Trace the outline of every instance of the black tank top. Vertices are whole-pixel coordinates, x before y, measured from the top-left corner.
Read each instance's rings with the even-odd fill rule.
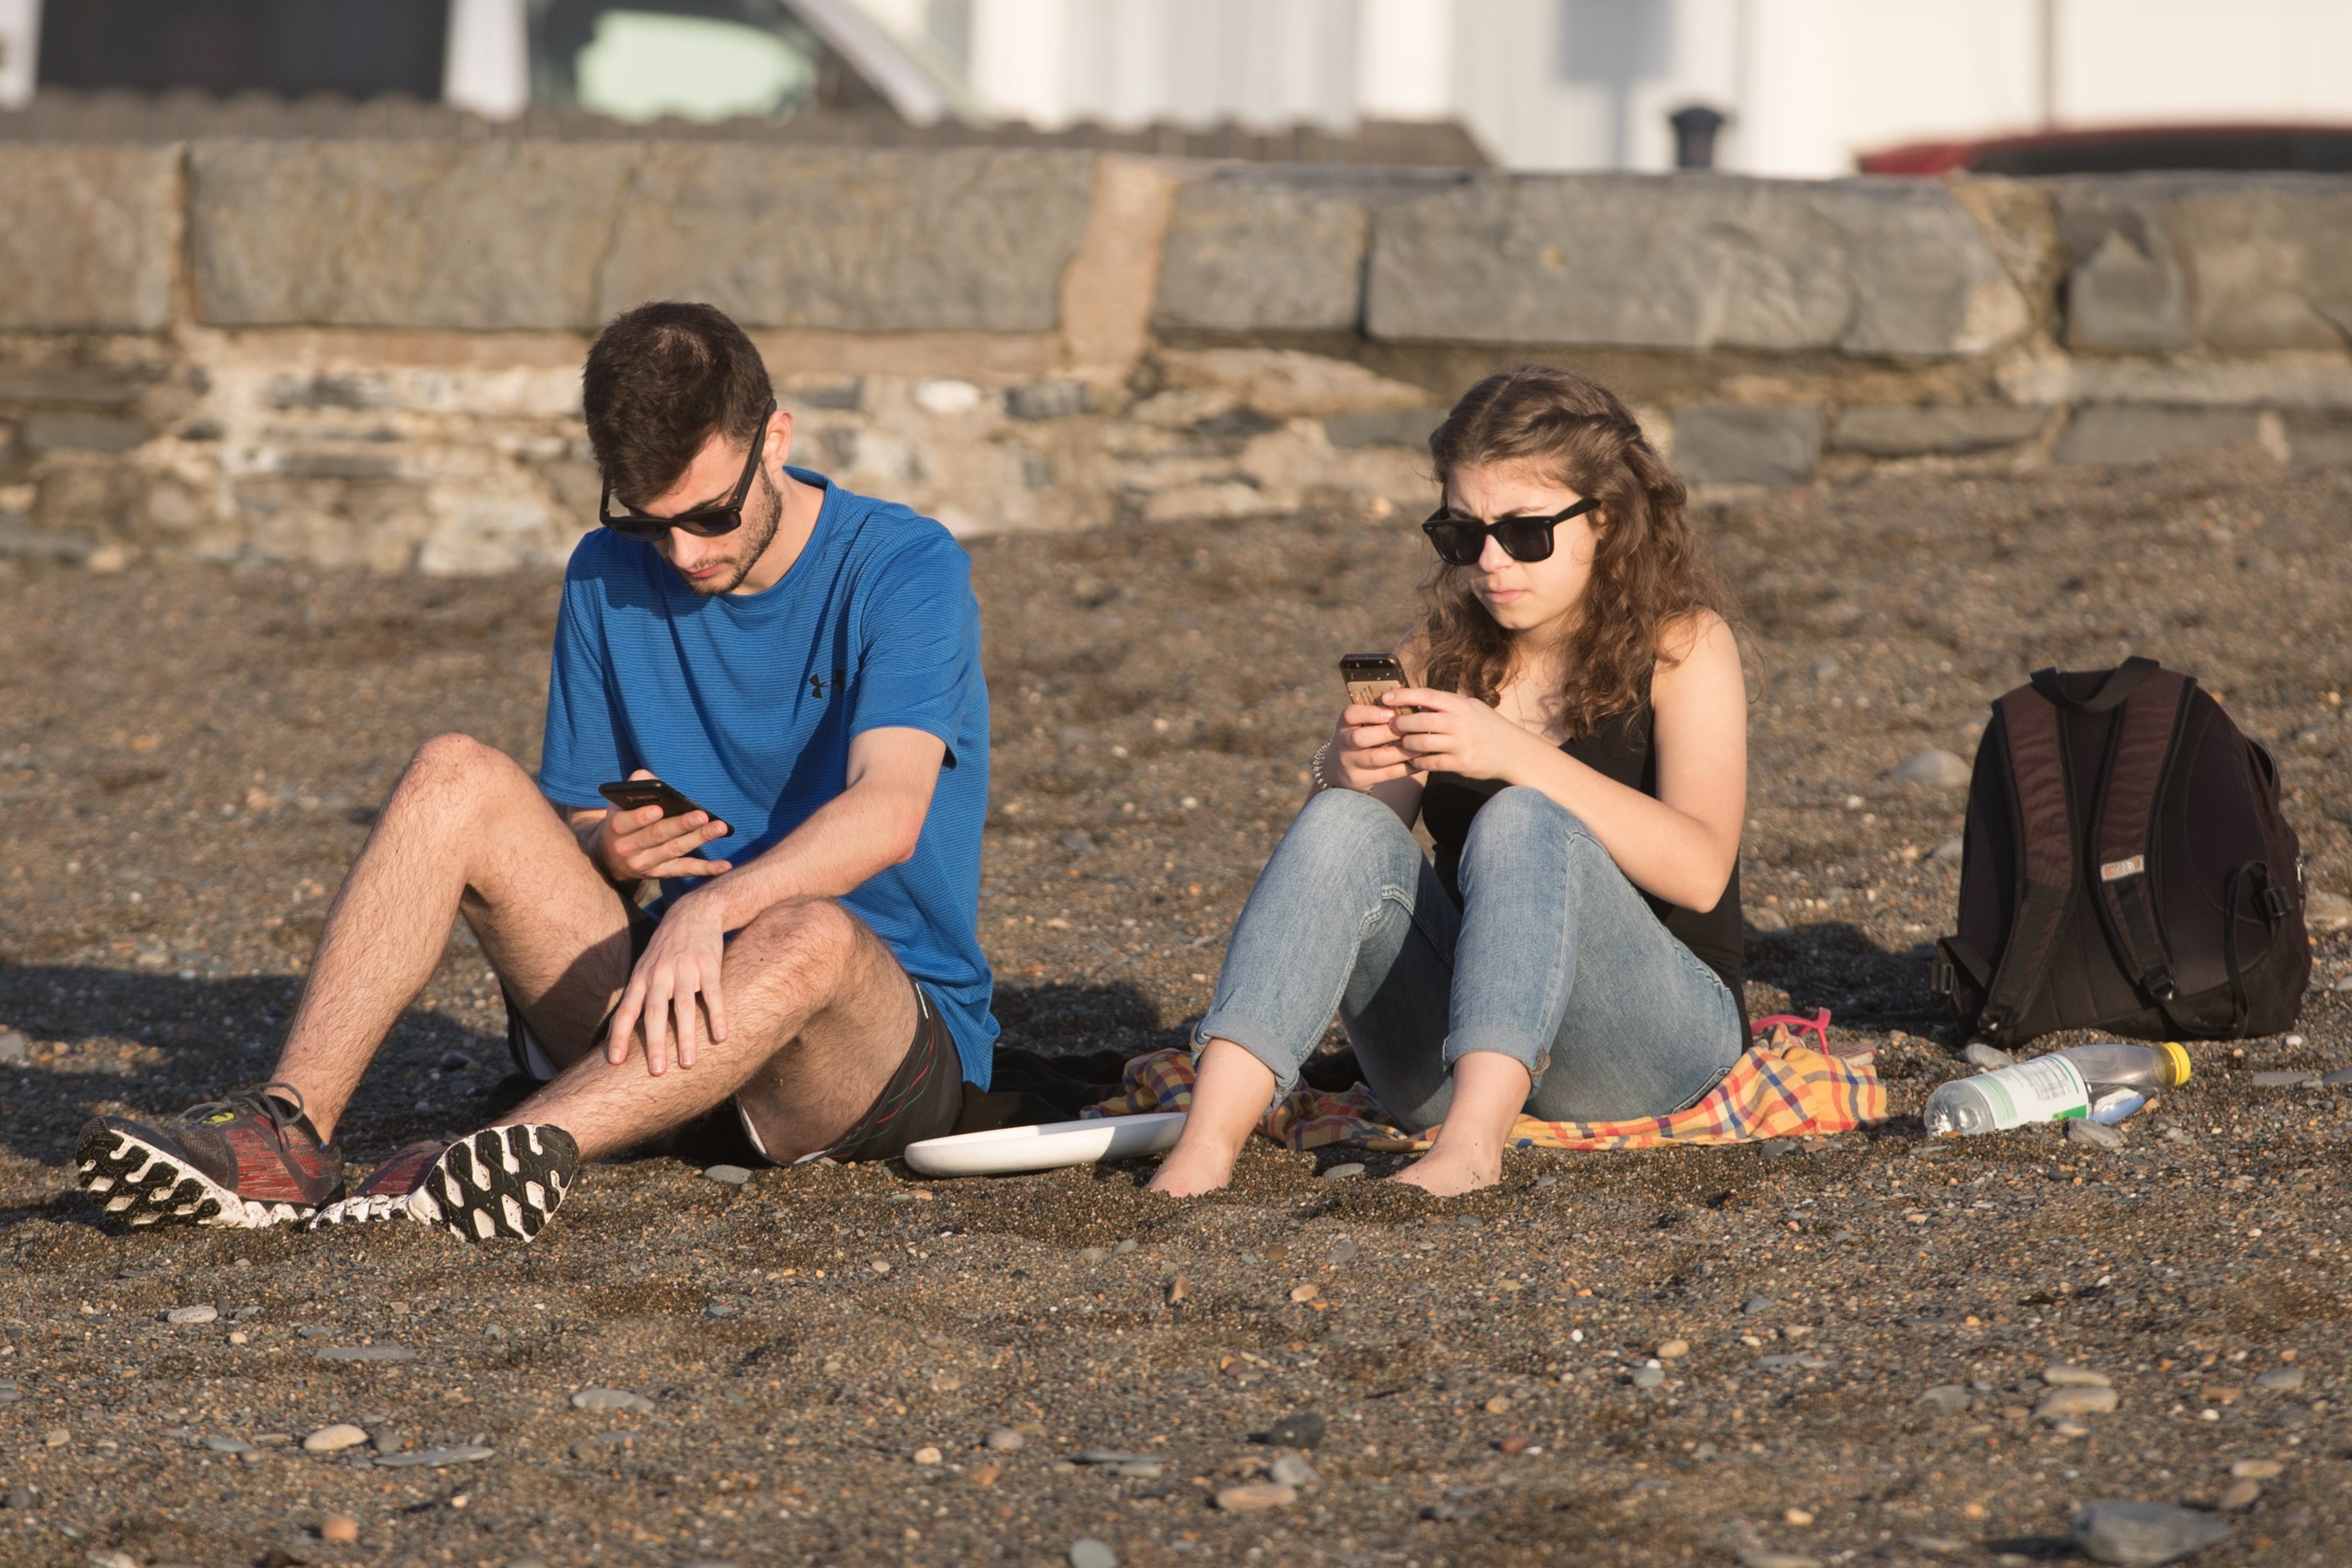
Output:
[[[1737,863],[1716,908],[1703,913],[1672,904],[1643,892],[1643,900],[1666,929],[1725,982],[1738,1005],[1744,1042],[1747,1037],[1748,1015],[1744,994],[1744,947],[1738,871]],[[1436,874],[1458,908],[1463,902],[1458,878],[1460,857],[1473,820],[1484,805],[1505,786],[1498,781],[1472,779],[1444,772],[1430,774],[1422,799],[1422,816],[1434,843]],[[1565,741],[1559,749],[1608,778],[1655,798],[1657,784],[1650,707],[1645,703],[1633,712],[1606,721],[1591,736]]]

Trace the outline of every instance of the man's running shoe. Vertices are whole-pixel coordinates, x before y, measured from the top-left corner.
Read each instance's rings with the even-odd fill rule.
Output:
[[[552,1123],[492,1127],[452,1144],[417,1143],[401,1150],[350,1198],[321,1210],[312,1226],[373,1222],[403,1217],[441,1227],[466,1242],[534,1238],[564,1199],[576,1179],[580,1162],[576,1144],[569,1133]]]
[[[105,1209],[134,1226],[184,1223],[255,1229],[304,1218],[341,1195],[343,1186],[340,1148],[320,1142],[293,1086],[273,1082],[238,1090],[225,1099],[195,1105],[170,1121],[149,1123],[115,1116],[93,1120],[83,1128],[77,1148],[78,1181]]]
[[[449,1145],[438,1140],[413,1143],[403,1148],[369,1175],[352,1194],[320,1209],[309,1221],[309,1228],[316,1229],[330,1226],[377,1222],[408,1215],[415,1194],[422,1187],[426,1176]]]

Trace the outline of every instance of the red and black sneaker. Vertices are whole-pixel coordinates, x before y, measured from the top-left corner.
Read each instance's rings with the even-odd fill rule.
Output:
[[[308,1228],[388,1220],[408,1213],[410,1202],[448,1145],[438,1140],[415,1142],[402,1148],[373,1172],[349,1195],[324,1206],[310,1220]]]
[[[343,1186],[340,1149],[320,1140],[293,1086],[274,1082],[238,1090],[225,1099],[195,1105],[167,1122],[147,1123],[119,1117],[102,1117],[85,1125],[77,1148],[78,1181],[107,1211],[137,1227],[169,1223],[257,1228],[300,1219],[340,1196]]]
[[[384,1221],[403,1217],[439,1227],[466,1241],[532,1240],[576,1184],[580,1163],[576,1142],[562,1127],[550,1123],[495,1126],[453,1143],[420,1142],[403,1148],[366,1180],[353,1195],[320,1209],[310,1226]]]

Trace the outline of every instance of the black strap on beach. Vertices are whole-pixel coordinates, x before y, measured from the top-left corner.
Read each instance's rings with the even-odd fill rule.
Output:
[[[2007,771],[2018,827],[2020,897],[2012,915],[2012,926],[1978,1018],[1978,1031],[1991,1041],[2002,1040],[2039,993],[2046,978],[2074,886],[2077,850],[2067,773],[2063,712],[2041,695],[2042,677],[2036,674],[2033,689],[2011,691],[1996,702],[2011,764]]]
[[[2147,667],[2127,695],[2110,728],[2099,787],[2092,796],[2099,817],[2089,832],[2095,902],[2110,937],[2119,948],[2139,989],[2163,1007],[2173,1000],[2179,987],[2162,936],[2155,903],[2152,871],[2158,800],[2194,685],[2191,678],[2138,658],[2131,662]],[[2113,675],[2101,689],[2100,699],[2116,683]]]

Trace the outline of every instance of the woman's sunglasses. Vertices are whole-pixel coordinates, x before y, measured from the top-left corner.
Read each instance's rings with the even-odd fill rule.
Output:
[[[1558,524],[1599,508],[1600,499],[1589,496],[1555,515],[1540,517],[1513,516],[1487,522],[1452,517],[1442,509],[1421,524],[1441,558],[1452,565],[1474,566],[1481,557],[1486,537],[1493,536],[1508,557],[1526,563],[1547,560],[1554,550],[1554,531]]]
[[[736,531],[741,524],[741,514],[764,450],[767,421],[777,406],[772,400],[761,420],[739,482],[730,500],[724,504],[696,509],[667,518],[653,518],[627,511],[616,516],[610,510],[611,489],[609,479],[604,481],[598,507],[601,525],[627,538],[657,542],[674,527],[700,537],[718,537]]]

